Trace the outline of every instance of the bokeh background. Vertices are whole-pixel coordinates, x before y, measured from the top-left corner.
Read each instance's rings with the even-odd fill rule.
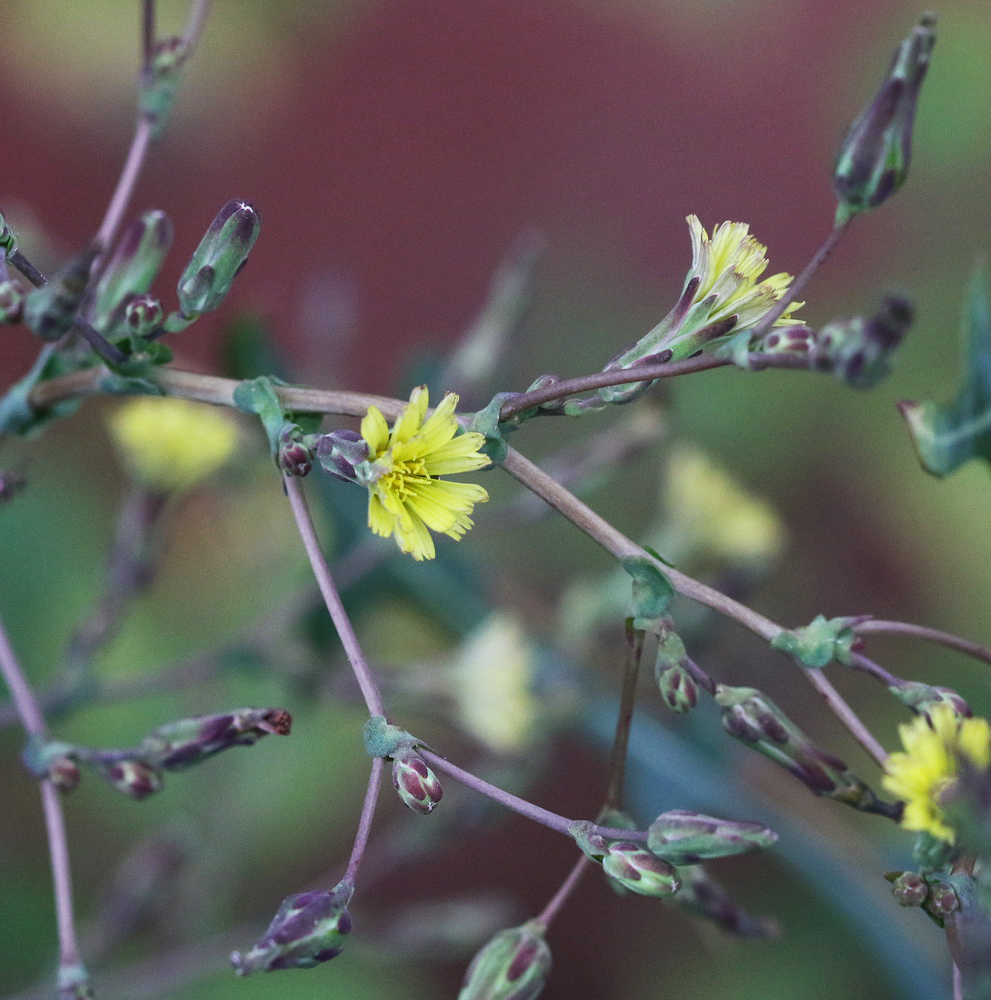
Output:
[[[500,261],[520,233],[537,231],[544,243],[534,304],[492,389],[522,389],[544,371],[569,376],[594,370],[656,322],[674,302],[690,258],[685,215],[746,221],[768,247],[772,270],[800,271],[832,224],[829,165],[843,129],[877,84],[895,45],[922,12],[910,3],[794,0],[470,0],[299,3],[250,0],[217,6],[184,84],[172,126],[144,171],[132,207],[165,209],[178,233],[161,287],[164,298],[215,211],[231,196],[249,200],[262,212],[263,234],[227,305],[174,340],[180,364],[220,372],[225,332],[240,317],[265,325],[288,375],[308,384],[404,394],[422,369],[472,324]],[[168,783],[163,795],[136,805],[89,780],[67,803],[82,922],[98,935],[110,876],[140,846],[179,859],[158,906],[97,968],[102,997],[450,997],[487,921],[517,922],[543,905],[570,864],[572,849],[547,832],[485,813],[450,789],[451,819],[421,820],[384,800],[381,845],[354,913],[359,928],[342,959],[314,971],[236,981],[224,966],[286,895],[343,866],[364,782],[357,710],[332,641],[322,635],[329,682],[313,674],[313,653],[280,633],[277,656],[157,695],[78,712],[56,724],[59,736],[100,745],[127,745],[166,719],[241,704],[289,704],[298,722],[293,738],[234,753]],[[895,201],[857,222],[806,294],[810,324],[872,309],[887,289],[910,291],[919,314],[893,376],[869,395],[808,374],[709,372],[656,392],[666,437],[692,442],[775,510],[789,538],[783,556],[747,599],[782,623],[860,612],[932,624],[989,643],[988,472],[976,464],[941,482],[920,472],[894,405],[901,398],[950,399],[958,377],[960,296],[991,225],[991,15],[975,0],[951,0],[940,7],[940,39],[920,103],[912,177]],[[691,788],[727,814],[782,819],[781,852],[716,871],[752,911],[777,917],[784,932],[775,942],[739,942],[648,900],[618,898],[590,877],[550,935],[556,963],[547,998],[925,996],[949,991],[939,931],[891,902],[880,873],[907,863],[907,840],[877,821],[816,800],[723,744],[714,718],[660,720],[647,688],[630,789],[643,815],[685,805]],[[423,732],[460,760],[478,754],[478,743],[460,735],[445,674],[461,629],[481,622],[487,600],[507,608],[540,655],[543,693],[556,709],[514,752],[484,758],[545,805],[575,816],[594,811],[604,782],[605,736],[623,649],[618,615],[585,644],[586,658],[562,641],[562,597],[609,570],[604,553],[551,521],[496,528],[515,492],[492,476],[493,514],[456,553],[444,545],[436,577],[397,569],[351,596],[363,637]],[[138,5],[113,0],[32,1],[0,7],[0,205],[43,270],[83,245],[97,226],[130,138],[138,47]],[[306,586],[306,566],[259,439],[247,424],[238,465],[176,510],[161,578],[98,665],[107,680],[141,677],[232,638]],[[0,611],[29,674],[40,688],[56,676],[67,638],[96,595],[123,478],[109,450],[101,401],[30,442],[3,444],[0,465],[24,470],[30,487],[0,512]],[[18,766],[20,732],[9,724],[0,734],[0,988],[18,996],[52,968],[54,931],[37,792]],[[782,662],[732,627],[706,634],[707,669],[728,681],[761,685],[870,779],[877,773]],[[641,534],[657,515],[663,442],[587,495],[624,530]],[[979,712],[991,710],[986,669],[939,650],[877,640],[871,651],[896,673],[958,687]],[[538,460],[600,433],[616,415],[529,425],[513,443]],[[835,678],[889,747],[903,713],[869,680]],[[2,387],[21,376],[36,351],[27,330],[12,328],[0,340]],[[162,31],[180,29],[184,4],[161,3]],[[345,522],[327,517],[330,545],[347,548]],[[574,706],[577,667],[586,712]]]

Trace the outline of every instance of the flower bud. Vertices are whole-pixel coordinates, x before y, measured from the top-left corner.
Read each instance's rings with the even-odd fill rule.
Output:
[[[655,678],[664,703],[674,712],[685,713],[696,707],[698,696],[698,685],[685,665],[687,655],[683,642],[675,632],[666,628],[659,636],[654,668]]]
[[[153,210],[145,213],[127,228],[110,259],[96,283],[87,316],[92,317],[93,325],[107,337],[117,334],[132,300],[147,293],[160,270],[173,239],[173,226],[168,216],[163,211]],[[133,321],[127,316],[128,323],[133,326]]]
[[[142,72],[139,91],[139,106],[140,116],[152,124],[151,139],[157,139],[163,131],[175,100],[182,68],[189,54],[189,45],[184,39],[173,36],[156,42],[150,62]]]
[[[162,786],[162,775],[157,769],[139,760],[125,760],[109,764],[97,764],[97,771],[107,782],[119,792],[137,800],[141,800],[159,791]]]
[[[215,754],[235,746],[250,746],[267,734],[287,735],[291,728],[291,716],[285,709],[275,708],[252,709],[246,708],[227,713],[181,719],[158,728],[143,741],[139,749],[141,759],[163,770],[179,770],[197,764]]]
[[[297,425],[287,424],[282,427],[279,437],[279,446],[277,460],[280,469],[285,475],[303,477],[311,471],[314,458],[313,450],[301,439],[300,431]]]
[[[544,939],[544,928],[534,920],[521,926],[499,932],[477,953],[468,968],[457,1000],[534,1000],[543,989],[551,967],[551,953]]]
[[[260,219],[254,208],[246,202],[231,200],[225,204],[211,224],[183,272],[178,285],[178,294],[182,313],[189,318],[216,309],[224,300],[234,279],[246,263],[248,255],[256,240],[260,229]]]
[[[409,809],[428,815],[442,799],[443,791],[439,780],[423,759],[412,748],[402,747],[393,756],[392,782],[402,801]]]
[[[317,459],[325,470],[337,478],[352,483],[357,482],[355,466],[367,461],[370,456],[367,442],[357,432],[345,429],[329,433],[318,438],[315,451]]]
[[[81,779],[81,773],[78,764],[71,756],[65,755],[52,759],[48,764],[47,778],[60,793],[66,794],[74,790],[78,785]]]
[[[673,903],[680,908],[711,921],[722,930],[742,938],[769,938],[779,934],[779,927],[773,919],[754,916],[734,901],[722,886],[710,876],[700,864],[680,870],[683,886],[672,899]]]
[[[685,810],[672,810],[658,816],[648,829],[648,848],[655,856],[674,865],[689,865],[708,859],[751,852],[769,847],[779,838],[776,833],[760,823],[724,820]]]
[[[353,885],[342,881],[332,890],[311,891],[290,896],[283,901],[264,935],[244,954],[233,952],[230,960],[238,975],[244,976],[259,970],[273,971],[291,968],[308,968],[337,957],[343,949],[347,935],[351,932],[352,922],[347,906],[353,893]]]
[[[837,209],[837,222],[841,224],[857,213],[881,204],[897,191],[906,178],[910,162],[913,124],[917,100],[935,41],[935,16],[930,13],[925,15],[897,50],[885,79],[872,101],[860,113],[850,127],[842,143],[834,164],[833,185],[840,203]]]
[[[949,688],[910,681],[901,681],[889,687],[889,691],[905,704],[918,713],[928,715],[933,708],[940,704],[948,704],[959,717],[964,718],[972,717],[972,710],[965,700],[956,692]]]
[[[906,871],[899,873],[891,873],[885,876],[892,884],[892,892],[898,904],[904,907],[913,907],[922,905],[929,894],[929,886],[921,874],[917,872]]]
[[[45,341],[56,341],[72,327],[86,291],[90,268],[96,253],[92,246],[77,256],[55,274],[46,285],[34,289],[27,294],[24,307],[24,320],[33,332]]]
[[[814,344],[815,334],[813,330],[805,325],[796,325],[790,327],[779,329],[772,328],[753,348],[761,353],[770,354],[792,354],[801,355],[808,354]]]
[[[681,887],[681,881],[674,867],[654,855],[641,844],[620,841],[608,844],[608,851],[602,860],[603,870],[614,882],[631,891],[646,896],[661,897],[673,895]]]
[[[0,325],[12,325],[20,322],[23,317],[26,291],[22,282],[17,277],[6,277],[0,283]]]
[[[956,911],[960,905],[960,901],[952,885],[947,882],[933,880],[930,884],[930,889],[928,897],[923,904],[926,911],[937,920],[943,921]]]
[[[130,332],[139,337],[145,338],[155,332],[162,324],[164,315],[160,301],[149,295],[142,295],[133,299],[125,308],[125,321]]]

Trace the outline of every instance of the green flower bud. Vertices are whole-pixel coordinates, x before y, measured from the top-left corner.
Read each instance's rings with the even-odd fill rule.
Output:
[[[173,239],[173,226],[168,216],[163,211],[153,210],[145,213],[128,227],[95,285],[90,306],[87,311],[94,325],[100,332],[109,337],[119,333],[125,317],[133,328],[133,322],[127,314],[129,304],[138,297],[146,295],[160,270]]]
[[[918,713],[928,715],[932,708],[940,704],[949,704],[956,714],[964,719],[972,717],[972,710],[965,700],[956,692],[949,688],[910,681],[901,681],[889,687],[889,691],[905,704]]]
[[[162,134],[175,101],[183,66],[189,54],[189,47],[184,39],[174,36],[159,41],[155,44],[151,59],[141,76],[139,92],[139,115],[152,123],[151,139],[156,139]]]
[[[277,461],[281,471],[290,476],[306,476],[312,469],[314,454],[312,448],[303,441],[299,426],[292,424],[285,424],[280,432]]]
[[[243,976],[259,970],[274,971],[291,968],[310,968],[340,955],[353,924],[347,906],[353,893],[353,885],[342,881],[332,890],[311,891],[290,896],[284,900],[264,935],[244,954],[233,952],[230,960],[238,975]]]
[[[687,655],[683,642],[677,634],[669,629],[664,629],[659,635],[654,669],[655,677],[661,696],[668,708],[676,712],[685,713],[696,707],[698,696],[698,684],[686,667]]]
[[[136,754],[150,766],[167,770],[180,770],[199,763],[215,754],[235,746],[250,746],[267,734],[288,735],[291,728],[292,717],[285,709],[277,708],[252,709],[244,708],[225,713],[182,719],[160,727],[146,737]]]
[[[674,865],[689,865],[708,859],[751,852],[769,847],[779,838],[776,833],[760,823],[724,820],[685,810],[672,810],[660,815],[648,829],[647,847],[655,856]]]
[[[370,457],[368,444],[357,432],[345,429],[329,433],[318,438],[316,449],[316,456],[322,467],[336,478],[353,483],[357,482],[355,466],[367,461]]]
[[[96,763],[96,768],[101,777],[119,792],[137,800],[141,800],[161,790],[162,784],[162,774],[155,768],[141,761],[135,760],[124,760],[107,764]]]
[[[944,921],[960,907],[960,901],[951,883],[933,879],[930,883],[929,895],[923,904],[925,910],[938,921]]]
[[[457,1000],[534,1000],[543,989],[551,967],[551,953],[544,939],[544,928],[535,920],[521,926],[499,932],[477,953],[468,968]]]
[[[223,302],[235,277],[244,266],[260,231],[260,219],[254,208],[246,202],[232,200],[225,204],[211,224],[190,260],[179,281],[178,294],[182,313],[188,318],[216,309]]]
[[[428,815],[442,799],[443,791],[439,780],[423,759],[411,748],[400,748],[393,757],[392,779],[393,785],[405,805],[412,810]]]
[[[843,223],[857,213],[880,205],[896,192],[906,178],[910,162],[913,125],[917,100],[935,42],[935,15],[928,13],[899,46],[883,83],[871,102],[864,108],[851,125],[842,143],[834,164],[833,185],[838,198],[837,223]]]
[[[23,317],[25,300],[27,294],[23,283],[15,277],[6,277],[0,283],[0,325],[12,325],[20,322]]]
[[[128,329],[136,336],[142,338],[148,337],[161,327],[164,316],[161,304],[158,299],[148,295],[142,295],[133,299],[125,308],[125,319]]]
[[[45,341],[56,341],[72,327],[86,291],[90,268],[96,254],[94,248],[89,248],[72,260],[51,278],[47,284],[32,290],[27,295],[24,307],[24,319],[31,330]]]
[[[644,896],[663,897],[673,895],[681,886],[681,881],[674,867],[654,855],[641,844],[620,841],[608,844],[608,853],[602,858],[602,867],[608,877],[624,888]]]
[[[929,893],[929,885],[919,872],[906,871],[889,873],[884,876],[892,883],[892,892],[898,904],[904,907],[913,907],[923,905]]]

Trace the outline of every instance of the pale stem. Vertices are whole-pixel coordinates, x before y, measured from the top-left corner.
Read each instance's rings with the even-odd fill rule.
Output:
[[[545,907],[535,919],[537,923],[546,930],[578,884],[588,867],[592,862],[586,855],[581,854],[565,880]]]
[[[975,659],[991,664],[991,650],[985,646],[956,636],[938,629],[902,622],[870,619],[860,623],[853,628],[858,635],[879,634],[887,634],[912,638],[939,644],[958,651]]]
[[[48,840],[54,891],[59,947],[60,965],[79,965],[79,952],[73,916],[71,874],[64,817],[58,792],[46,778],[39,783]],[[45,740],[47,728],[34,695],[15,656],[3,624],[0,620],[0,670],[10,691],[26,732],[32,739]]]
[[[628,750],[629,735],[634,712],[636,693],[644,642],[644,631],[632,628],[632,623],[628,624],[627,645],[627,656],[620,702],[609,770],[609,781],[603,809],[618,809],[622,806]]]
[[[315,577],[371,716],[385,716],[384,702],[362,650],[356,634],[343,605],[318,541],[301,482],[298,477],[284,476],[284,483],[294,518]]]
[[[145,69],[149,68],[153,59],[156,34],[156,0],[143,0],[142,41],[143,65]]]
[[[879,765],[883,767],[888,757],[887,752],[826,677],[821,670],[803,668],[800,672],[820,695],[825,703],[852,735]]]
[[[190,55],[199,41],[205,21],[209,13],[212,0],[193,0],[183,33],[183,37],[187,44]]]
[[[359,821],[358,828],[350,858],[343,879],[347,883],[354,885],[358,868],[366,848],[379,793],[384,763],[384,759],[376,756],[372,761],[371,771]]]
[[[963,985],[962,976],[958,967],[954,962],[952,970],[952,978],[953,1000],[964,1000]]]
[[[137,122],[129,151],[115,190],[95,238],[100,256],[94,264],[94,274],[98,270],[99,264],[108,250],[132,195],[149,147],[152,122],[142,116]]]

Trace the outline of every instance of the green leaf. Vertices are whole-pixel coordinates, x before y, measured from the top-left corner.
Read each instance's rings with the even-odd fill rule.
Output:
[[[642,556],[630,556],[621,560],[622,567],[633,579],[632,589],[631,612],[635,628],[642,629],[649,627],[650,623],[663,616],[675,592],[673,585],[653,559]]]
[[[906,421],[919,460],[925,470],[936,476],[945,476],[972,458],[981,458],[991,462],[991,313],[985,280],[980,270],[976,270],[971,281],[964,310],[963,325],[966,359],[963,383],[955,401],[943,408],[931,402],[901,402],[898,407]]]
[[[828,619],[819,614],[808,626],[779,633],[771,642],[772,647],[787,653],[811,668],[822,668],[834,660],[847,665],[850,661],[851,648],[856,637],[852,626],[862,619],[843,617]]]

